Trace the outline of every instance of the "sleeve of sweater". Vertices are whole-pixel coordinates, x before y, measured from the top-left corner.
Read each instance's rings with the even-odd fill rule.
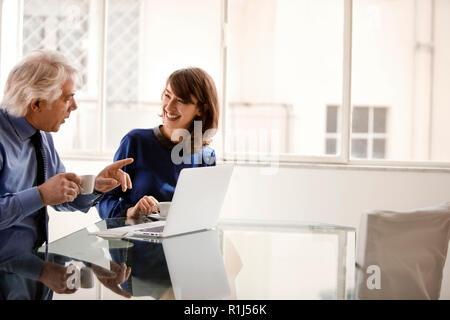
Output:
[[[126,216],[126,210],[134,205],[128,200],[127,194],[129,191],[123,193],[120,186],[104,194],[96,207],[98,209],[99,215],[102,219],[121,217]],[[114,156],[114,161],[115,161],[127,158],[135,158],[135,152],[133,140],[129,133],[121,141],[120,145]],[[134,180],[135,172],[135,162],[122,168],[122,170],[128,173],[132,181]]]

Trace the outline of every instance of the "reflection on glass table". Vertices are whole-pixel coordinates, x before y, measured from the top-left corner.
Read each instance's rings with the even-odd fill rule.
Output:
[[[126,297],[131,297],[131,295],[120,289],[119,285],[125,281],[129,276],[131,269],[124,264],[120,266],[113,262],[110,263],[111,270],[106,269],[89,263],[86,265],[79,261],[74,261],[68,257],[55,254],[49,254],[33,251],[16,256],[0,264],[0,300],[51,300],[54,294],[71,295],[76,293],[79,288],[93,288],[94,276],[106,287],[117,294]]]
[[[222,233],[223,242],[222,247],[225,264],[230,276],[234,274],[234,279],[230,279],[235,295],[233,299],[354,299],[354,293],[355,229],[344,227],[313,223],[280,223],[229,221],[220,223],[218,230]],[[240,272],[235,272],[240,264]]]
[[[162,239],[104,239],[88,233],[149,221],[138,221],[123,218],[104,220],[49,244],[47,257],[59,257],[56,262],[67,268],[74,264],[82,276],[75,291],[70,294],[52,294],[54,299],[215,299],[352,299],[354,290],[355,232],[353,228],[313,223],[287,223],[243,221],[221,221],[215,230],[203,231]],[[40,248],[38,255],[42,260],[46,248]]]

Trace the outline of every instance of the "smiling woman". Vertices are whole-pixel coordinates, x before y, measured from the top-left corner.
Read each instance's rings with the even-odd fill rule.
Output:
[[[209,145],[212,133],[218,128],[218,99],[215,84],[210,75],[200,68],[185,68],[173,72],[166,81],[166,85],[162,95],[161,114],[162,124],[152,129],[135,129],[131,131],[123,138],[114,158],[117,160],[131,157],[136,161],[123,169],[129,174],[134,188],[125,192],[116,189],[106,194],[97,207],[102,218],[125,216],[130,217],[137,217],[147,215],[157,210],[159,201],[171,201],[180,171],[184,168],[215,165],[216,160],[215,152]],[[186,143],[191,142],[189,148],[183,148],[180,154],[175,147]],[[179,143],[179,130],[185,132],[183,143]],[[183,160],[179,163],[173,159],[174,153]]]
[[[210,144],[209,135],[205,132],[211,132],[211,129],[217,129],[219,115],[217,91],[213,80],[206,72],[199,68],[185,68],[173,72],[166,81],[166,87],[162,95],[162,112],[163,124],[161,131],[165,137],[176,143],[179,141],[175,131],[177,129],[183,129],[188,130],[191,135],[191,144],[193,152],[198,151],[193,149],[196,145],[194,138],[201,138],[201,146]],[[201,131],[201,137],[195,137],[194,132],[195,121],[201,121],[202,126]]]
[[[183,100],[179,98],[174,94],[172,93],[173,89],[171,87],[169,83],[163,94],[163,115],[162,115],[164,123],[163,130],[164,134],[171,138],[172,129],[180,128],[189,129],[189,127],[196,116],[201,116],[201,112],[196,105],[199,102],[194,98],[192,102]]]

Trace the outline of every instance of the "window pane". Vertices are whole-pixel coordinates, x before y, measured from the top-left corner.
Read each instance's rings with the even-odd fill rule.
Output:
[[[373,152],[372,157],[375,159],[383,159],[386,157],[385,150],[386,140],[384,139],[374,139],[373,142]]]
[[[353,2],[352,81],[352,102],[363,105],[382,105],[389,106],[389,159],[397,160],[432,161],[450,161],[450,147],[447,142],[450,137],[450,127],[447,122],[450,117],[450,92],[449,88],[450,78],[450,38],[447,33],[450,28],[450,0],[427,0],[421,1],[399,0],[393,1],[359,0]],[[378,126],[375,119],[374,132],[386,132],[386,127]]]
[[[368,133],[369,131],[369,125],[368,127],[369,122],[368,117],[369,119],[369,109],[365,107],[355,107],[353,108],[352,119],[352,132],[355,133]]]
[[[97,10],[95,1],[83,0],[51,1],[43,0],[23,0],[23,27],[22,50],[23,56],[35,49],[47,49],[56,50],[64,54],[73,65],[78,69],[79,77],[76,86],[77,91],[75,97],[79,107],[76,111],[72,112],[70,117],[57,134],[53,135],[57,149],[60,153],[75,152],[95,152],[98,148],[99,135],[98,126],[98,83],[97,79],[98,69],[96,52],[98,35],[94,28]]]
[[[251,135],[253,131],[269,137],[272,152],[283,153],[309,155],[323,155],[326,151],[324,145],[327,129],[326,106],[332,104],[341,104],[342,97],[343,1],[331,0],[230,0],[229,52],[228,61],[228,98],[229,104],[226,133],[226,150],[231,152],[239,150],[234,136]],[[261,154],[267,152],[269,148],[257,150]]]
[[[72,64],[79,70],[81,78],[77,86],[77,90],[83,90],[87,81],[87,64],[88,52],[86,42],[89,35],[89,12],[90,6],[88,0],[76,1],[74,0],[63,3],[55,1],[35,0],[24,0],[23,31],[23,42],[22,51],[24,55],[35,49],[51,49],[59,51],[65,55]]]
[[[108,101],[107,106],[109,108],[131,107],[135,103],[138,96],[138,85],[139,55],[140,47],[139,42],[140,38],[141,0],[109,0],[107,46],[107,71],[106,92]]]
[[[374,132],[377,133],[386,133],[387,112],[386,108],[374,108],[374,112],[373,110],[374,116],[373,122]]]
[[[337,133],[338,121],[338,106],[327,106],[327,119],[326,117],[327,125],[326,132],[329,133]]]
[[[107,49],[108,61],[106,80],[107,89],[105,150],[111,152],[116,150],[122,137],[130,130],[136,128],[153,128],[161,123],[161,106],[160,101],[167,77],[176,69],[192,66],[202,68],[212,76],[220,91],[220,40],[221,1],[199,0],[186,1],[172,0],[157,0],[153,1],[135,0],[109,0]]]
[[[326,141],[326,149],[325,153],[328,155],[335,155],[337,152],[337,139],[333,138],[327,138]]]
[[[142,35],[141,22],[143,18],[143,2],[139,0],[110,0],[108,6],[107,47],[106,52],[107,56],[106,83],[106,134],[105,138],[106,144],[106,150],[112,152],[116,150],[123,136],[133,128],[150,128],[148,122],[157,122],[157,103],[144,105],[139,103],[139,78],[140,54],[142,50],[140,43],[140,39]]]
[[[351,148],[351,156],[355,158],[360,158],[364,159],[367,158],[367,140],[365,139],[352,139]]]

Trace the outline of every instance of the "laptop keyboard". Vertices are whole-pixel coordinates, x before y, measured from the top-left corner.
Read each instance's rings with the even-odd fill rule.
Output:
[[[165,226],[160,226],[156,227],[152,227],[141,229],[140,228],[139,232],[149,232],[158,233],[163,231],[164,227]]]

